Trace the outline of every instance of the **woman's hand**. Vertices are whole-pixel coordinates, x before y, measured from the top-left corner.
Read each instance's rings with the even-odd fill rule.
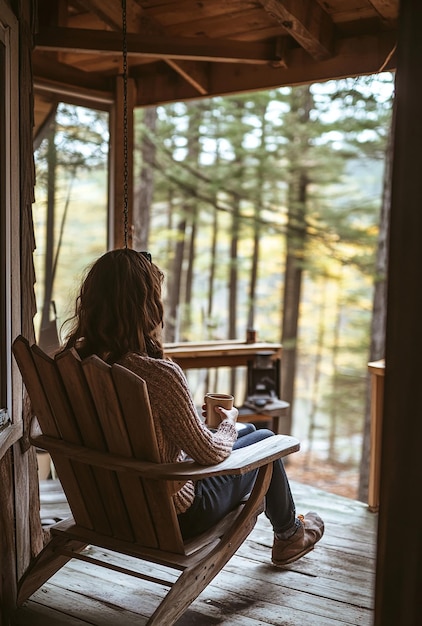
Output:
[[[226,419],[230,421],[234,426],[237,420],[238,414],[238,410],[235,406],[231,409],[225,409],[222,407],[214,406],[214,410],[220,417],[221,421]],[[207,405],[203,403],[202,408],[202,415],[205,419],[205,424],[207,421]]]
[[[235,425],[237,420],[238,414],[238,410],[235,406],[231,409],[226,409],[222,407],[218,406],[214,407],[216,412],[220,414],[221,420],[227,419],[229,421],[234,425]]]

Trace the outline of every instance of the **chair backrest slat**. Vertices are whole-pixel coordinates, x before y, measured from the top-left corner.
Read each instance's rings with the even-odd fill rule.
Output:
[[[135,375],[130,371],[115,363],[112,367],[112,374],[121,406],[124,412],[125,421],[133,452],[137,458],[152,462],[158,463],[162,461],[160,457],[146,384],[144,380]],[[142,424],[139,416],[142,415]]]
[[[27,391],[30,397],[32,408],[37,419],[44,434],[54,437],[59,437],[60,435],[57,425],[48,400],[41,383],[33,359],[31,349],[27,340],[20,336],[15,341],[13,345],[13,352],[17,362]]]
[[[46,391],[51,409],[61,437],[69,442],[77,444],[81,443],[81,438],[78,426],[74,416],[59,374],[56,367],[54,360],[44,353],[37,345],[32,345],[31,350],[32,354],[40,379],[42,385]]]

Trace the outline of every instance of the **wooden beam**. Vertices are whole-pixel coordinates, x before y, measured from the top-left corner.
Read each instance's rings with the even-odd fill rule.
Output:
[[[392,33],[384,33],[378,37],[373,36],[346,38],[337,42],[337,51],[336,56],[322,61],[314,61],[302,48],[290,49],[288,60],[288,66],[284,68],[260,67],[251,67],[246,70],[245,66],[238,66],[232,74],[228,76],[227,67],[223,73],[222,66],[214,66],[211,78],[211,83],[216,92],[234,93],[251,89],[255,90],[317,82],[364,74],[378,73],[382,68],[386,71],[394,68],[394,58],[385,66],[385,61],[389,56],[396,43],[396,36]]]
[[[369,0],[370,3],[381,17],[383,19],[388,22],[393,22],[397,20],[398,16],[398,4],[397,0]]]
[[[200,61],[217,61],[223,63],[237,63],[265,65],[277,60],[275,52],[275,42],[256,43],[236,41],[218,40],[205,38],[177,38],[167,37],[160,39],[156,37],[140,37],[136,34],[127,34],[127,41],[128,56],[144,57],[152,59],[172,60],[185,59]],[[121,35],[115,32],[83,29],[55,28],[47,28],[42,30],[35,37],[35,44],[36,50],[45,51],[68,51],[85,53],[89,51],[99,53],[121,53],[122,45]]]
[[[79,86],[72,86],[62,82],[45,80],[37,78],[34,81],[34,93],[49,97],[56,96],[56,100],[62,99],[66,99],[67,102],[81,106],[97,108],[101,110],[108,110],[112,105],[114,96],[112,92],[104,91],[99,91]]]
[[[186,100],[192,100],[200,97],[197,91],[191,84],[186,82],[179,74],[172,71],[170,67],[163,63],[154,63],[145,67],[140,75],[135,78],[137,89],[135,106],[147,106],[163,104]],[[214,93],[212,89],[206,94],[211,97]]]
[[[304,49],[316,60],[323,60],[328,58],[333,55],[333,24],[330,17],[315,0],[302,0],[299,2],[296,0],[259,0],[264,8],[299,44]]]
[[[237,65],[216,65],[210,67],[210,97],[240,93],[322,81],[351,76],[376,73],[382,69],[386,71],[394,70],[394,56],[389,57],[396,43],[395,33],[389,32],[376,37],[372,36],[342,39],[338,43],[338,53],[335,57],[322,61],[313,61],[303,49],[293,49],[289,51],[288,67],[264,67]],[[137,106],[145,106],[176,101],[195,99],[199,96],[192,88],[167,71],[164,65],[154,64],[149,67],[144,67],[143,73],[137,79]]]
[[[41,54],[35,54],[32,58],[32,63],[34,76],[38,79],[49,81],[53,83],[59,83],[68,86],[73,86],[76,88],[87,89],[100,92],[109,93],[113,92],[111,78],[102,76],[96,73],[89,73],[81,71],[70,66],[59,62],[47,55]]]
[[[420,79],[422,56],[422,14],[420,0],[407,0],[400,3],[399,35],[395,97],[395,114],[393,160],[391,183],[391,206],[388,267],[385,389],[382,432],[381,481],[375,597],[375,626],[415,625],[421,622],[422,517],[411,513],[408,541],[400,541],[406,526],[406,503],[416,496],[420,502],[422,475],[420,443],[422,439],[422,387],[420,382],[422,343],[422,303],[418,287],[422,262],[422,211],[422,183],[420,153],[422,138],[422,126],[419,121],[422,104],[422,84]]]
[[[135,31],[142,38],[146,36],[166,39],[166,34],[164,29],[157,23],[145,14],[143,9],[133,0],[128,0],[127,5],[127,26],[128,32]],[[166,59],[166,63],[177,73],[196,89],[200,95],[206,95],[208,91],[208,78],[207,71],[198,63],[191,62],[180,60]],[[113,0],[87,0],[86,4],[88,8],[114,30],[122,31],[122,13],[120,5]]]
[[[136,83],[136,97],[135,106],[146,106],[184,100],[191,100],[199,97],[225,95],[253,90],[276,88],[282,86],[324,81],[341,77],[375,73],[381,70],[395,70],[395,56],[391,54],[396,43],[396,31],[382,33],[379,37],[371,36],[343,39],[338,42],[336,57],[323,61],[315,61],[301,48],[292,48],[287,53],[287,62],[284,67],[270,66],[249,66],[234,64],[215,65],[200,64],[204,69],[204,75],[200,80],[207,83],[207,88],[201,91],[163,63],[159,61],[134,68],[132,76]],[[81,86],[101,92],[112,93],[110,86],[111,78],[100,78],[94,73],[85,73],[49,60],[48,54],[37,53],[33,58],[36,79],[42,78],[53,85],[57,83],[59,87],[70,88]]]
[[[197,91],[200,95],[205,96],[209,94],[209,79],[208,64],[192,62],[190,61],[174,61],[170,59],[166,60],[167,65],[171,68]]]
[[[114,0],[84,0],[84,6],[98,17],[107,25],[114,30],[122,31],[122,25],[123,19],[121,2]],[[128,31],[138,32],[141,27],[142,23],[143,10],[135,0],[126,0],[127,28]]]

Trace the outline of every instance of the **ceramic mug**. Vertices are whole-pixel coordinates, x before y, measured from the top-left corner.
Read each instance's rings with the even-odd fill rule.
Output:
[[[221,421],[221,417],[214,409],[215,406],[220,406],[226,409],[230,409],[233,408],[234,396],[229,394],[225,394],[207,393],[204,398],[204,401],[207,407],[206,412],[207,413],[206,422],[207,426],[211,428],[217,428]]]

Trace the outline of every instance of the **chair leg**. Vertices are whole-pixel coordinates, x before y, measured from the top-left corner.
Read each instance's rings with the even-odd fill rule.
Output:
[[[172,626],[183,613],[227,563],[253,529],[257,520],[257,516],[262,510],[261,504],[269,485],[272,472],[272,463],[260,469],[251,494],[241,513],[232,526],[221,539],[215,548],[199,562],[188,567],[184,570],[148,621],[146,626]]]
[[[70,555],[63,555],[60,551],[64,549],[75,552],[81,552],[88,544],[75,539],[71,539],[65,535],[55,535],[39,554],[31,563],[19,582],[18,587],[17,606],[21,604],[72,558]]]

